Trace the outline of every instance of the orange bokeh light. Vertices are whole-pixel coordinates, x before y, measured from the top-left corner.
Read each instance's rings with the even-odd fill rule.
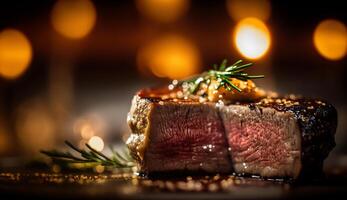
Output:
[[[56,137],[55,133],[56,129],[56,123],[48,105],[47,105],[43,99],[36,98],[23,103],[17,107],[16,113],[15,124],[15,128],[18,140],[21,147],[26,152],[31,154],[34,153],[34,154],[39,153],[39,150],[49,148],[53,146],[55,142]]]
[[[12,144],[11,142],[9,133],[3,122],[0,122],[0,155],[5,152],[9,150]],[[0,115],[0,120],[2,120],[2,119]]]
[[[189,7],[190,1],[188,0],[137,0],[136,3],[138,10],[146,17],[152,20],[165,23],[172,22],[178,19],[184,15],[187,11]]]
[[[9,79],[13,79],[18,77],[23,74],[28,67],[31,61],[32,57],[32,48],[30,42],[25,35],[21,32],[17,30],[13,29],[6,29],[0,32],[0,75],[4,77]]]
[[[328,19],[330,20],[325,20],[320,23],[319,24],[316,28],[314,32],[313,39],[314,44],[318,52],[325,58],[331,60],[337,60],[341,59],[346,55],[347,49],[347,31],[346,26],[341,22],[336,20]]]
[[[140,50],[137,57],[138,66],[141,68],[145,68],[149,69],[155,75],[159,77],[167,77],[173,79],[179,79],[199,72],[200,58],[199,52],[195,45],[188,40],[182,37],[175,35],[169,35],[158,39],[150,43],[141,49]]]
[[[271,38],[270,33],[266,25],[260,20],[256,18],[245,18],[238,23],[235,29],[234,34],[234,42],[238,51],[245,57],[249,59],[258,59],[265,55],[269,49],[271,44]]]
[[[271,5],[269,0],[227,0],[226,3],[227,9],[229,14],[231,18],[237,21],[241,20],[245,18],[252,17],[260,19],[263,21],[269,20],[271,12]]]
[[[95,24],[96,20],[96,10],[93,4],[90,0],[58,0],[54,6],[52,12],[51,21],[54,28],[57,32],[64,36],[68,38],[75,39],[80,39],[84,37],[91,32]]]

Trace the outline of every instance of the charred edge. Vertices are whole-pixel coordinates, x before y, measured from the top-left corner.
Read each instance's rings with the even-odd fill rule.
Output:
[[[337,112],[335,108],[329,103],[325,102],[326,105],[320,105],[309,103],[317,109],[307,109],[308,105],[306,104],[310,101],[302,102],[299,107],[292,107],[287,110],[291,111],[295,113],[300,130],[302,139],[301,148],[302,153],[301,160],[303,168],[298,178],[299,180],[303,181],[308,178],[311,179],[320,179],[324,177],[323,168],[323,164],[324,160],[329,154],[331,150],[335,147],[335,143],[334,136],[336,131],[337,125]]]

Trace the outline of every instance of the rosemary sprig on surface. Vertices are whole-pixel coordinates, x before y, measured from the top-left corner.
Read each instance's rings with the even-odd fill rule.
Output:
[[[87,148],[86,150],[80,149],[75,146],[69,142],[65,140],[65,144],[73,150],[74,152],[79,154],[79,156],[75,156],[70,152],[64,152],[55,150],[49,151],[41,150],[40,152],[45,155],[50,157],[54,161],[60,163],[69,164],[78,163],[91,164],[107,166],[118,168],[130,168],[135,166],[134,162],[130,155],[126,152],[121,153],[117,152],[112,149],[112,156],[107,156],[101,152],[93,148],[89,144],[85,144]]]
[[[203,83],[207,85],[207,88],[211,84],[212,80],[216,80],[218,83],[216,89],[223,87],[229,91],[233,89],[241,93],[241,89],[236,86],[230,79],[233,78],[243,81],[254,79],[264,78],[264,75],[249,75],[242,71],[245,69],[253,65],[252,63],[244,64],[242,60],[239,60],[233,64],[227,67],[227,61],[225,58],[219,66],[219,67],[215,64],[213,70],[210,70],[192,78],[184,81],[181,83],[188,85],[188,92],[191,94],[196,94],[200,87]]]

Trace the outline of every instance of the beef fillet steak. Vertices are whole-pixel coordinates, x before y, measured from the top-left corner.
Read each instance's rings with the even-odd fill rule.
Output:
[[[137,162],[141,171],[148,174],[155,173],[180,172],[191,173],[199,172],[212,173],[230,173],[254,175],[271,178],[291,178],[295,179],[301,176],[311,176],[321,173],[324,160],[335,145],[334,136],[337,124],[337,112],[333,106],[325,101],[293,97],[281,98],[264,98],[251,102],[239,102],[228,104],[190,100],[167,98],[165,100],[158,95],[152,95],[157,91],[142,90],[133,99],[131,109],[128,116],[128,123],[132,131],[127,143],[131,153]]]

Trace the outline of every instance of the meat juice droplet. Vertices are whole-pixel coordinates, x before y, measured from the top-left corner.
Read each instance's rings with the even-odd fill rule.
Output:
[[[211,152],[212,152],[215,147],[214,145],[210,144],[206,147],[208,147],[208,151]]]
[[[247,170],[247,164],[246,163],[242,163],[242,164],[245,170],[246,168]]]
[[[209,133],[213,132],[212,131],[212,123],[211,122],[207,123],[208,134]]]
[[[224,102],[222,100],[218,100],[218,102],[214,105],[218,108],[224,106]]]
[[[207,151],[212,152],[215,147],[214,145],[210,144],[202,146],[204,150],[209,150]]]

